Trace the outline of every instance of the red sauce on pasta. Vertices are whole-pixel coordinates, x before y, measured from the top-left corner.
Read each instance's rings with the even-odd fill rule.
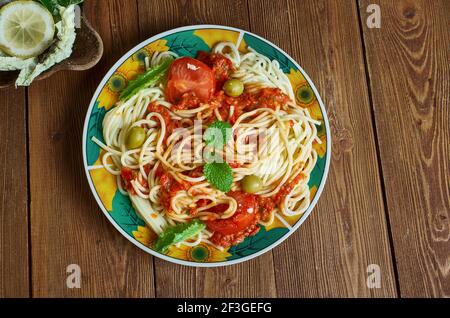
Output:
[[[187,182],[181,183],[176,180],[171,174],[167,172],[163,172],[160,177],[160,201],[164,208],[168,211],[172,211],[171,204],[171,198],[178,192],[183,190],[187,190],[191,185]]]
[[[238,205],[236,212],[231,218],[208,221],[206,226],[215,233],[210,239],[212,243],[223,247],[227,247],[238,244],[244,240],[248,236],[255,235],[259,230],[258,224],[259,220],[267,220],[276,206],[280,204],[287,194],[289,194],[298,182],[304,178],[304,174],[299,174],[290,182],[282,186],[278,193],[271,197],[263,197],[253,194],[248,194],[240,191],[227,193],[227,196],[231,196],[237,201]],[[211,209],[211,212],[219,213],[223,213],[229,205],[221,204]]]
[[[137,174],[136,172],[131,169],[126,167],[122,167],[121,172],[122,187],[127,190],[131,192],[132,194],[136,194],[135,193],[134,189],[131,183],[131,181],[135,179]]]
[[[201,61],[211,69],[214,75],[216,88],[215,91],[207,101],[198,97],[193,89],[183,94],[172,107],[173,110],[185,110],[198,108],[201,103],[209,104],[211,110],[218,109],[222,119],[233,123],[245,112],[253,110],[260,107],[275,109],[288,102],[290,98],[278,88],[263,88],[257,94],[244,93],[237,97],[231,97],[226,95],[222,89],[225,82],[230,79],[233,71],[233,63],[227,58],[220,54],[212,54],[205,52],[199,52],[197,59]]]
[[[301,180],[305,178],[305,176],[301,173],[295,177],[292,181],[283,185],[278,192],[273,197],[273,202],[277,205],[279,205],[284,199],[293,189]]]
[[[214,231],[213,235],[210,239],[214,244],[225,247],[238,244],[244,240],[248,236],[256,234],[259,231],[258,222],[261,216],[258,210],[258,201],[256,195],[249,194],[238,191],[239,192],[229,192],[227,195],[234,198],[238,204],[237,209],[232,218],[215,220],[206,222],[209,230]]]
[[[178,103],[173,105],[171,109],[178,110],[182,110],[193,109],[199,107],[201,101],[196,95],[194,92],[189,92],[182,95]]]
[[[164,142],[166,142],[167,138],[171,135],[174,130],[179,127],[179,122],[174,120],[171,120],[169,110],[165,107],[161,105],[160,106],[157,102],[153,102],[148,105],[147,110],[149,113],[152,112],[159,113],[163,118],[165,123],[166,129],[166,133],[164,137]]]
[[[263,88],[257,93],[253,94],[249,93],[245,93],[237,97],[232,97],[225,95],[224,91],[222,90],[215,94],[209,103],[212,109],[218,108],[223,121],[226,120],[233,124],[244,113],[260,108],[266,108],[275,109],[285,104],[289,101],[289,97],[277,88]]]
[[[244,113],[260,108],[276,109],[289,102],[289,97],[277,88],[264,88],[256,93],[244,93],[237,97],[227,96],[222,89],[225,82],[230,79],[233,71],[233,63],[223,55],[200,52],[197,59],[206,64],[204,72],[209,67],[215,77],[211,79],[215,84],[216,88],[207,100],[198,98],[194,89],[179,94],[177,98],[173,98],[175,102],[171,108],[173,111],[199,108],[202,103],[209,105],[210,110],[217,110],[224,121],[229,121],[232,125]],[[281,187],[280,191],[269,199],[254,194],[250,194],[240,191],[228,192],[227,196],[233,197],[238,205],[234,215],[227,219],[219,219],[206,221],[207,227],[214,234],[210,239],[214,244],[225,247],[238,244],[248,236],[255,235],[259,230],[258,222],[269,218],[275,207],[280,204],[285,197],[304,176],[300,174],[295,179]],[[171,211],[171,200],[179,191],[188,190],[191,185],[189,182],[179,182],[169,173],[160,166],[155,173],[155,177],[159,178],[160,187],[160,202],[166,211]],[[147,111],[159,113],[163,118],[166,127],[165,142],[174,129],[179,127],[178,121],[171,120],[169,109],[155,102],[148,104]],[[128,168],[123,168],[121,172],[123,187],[135,195],[135,190],[131,184],[131,180],[137,180],[138,172]],[[192,215],[196,215],[199,209],[211,204],[211,200],[201,199],[196,202],[195,207],[191,207],[186,212]],[[225,212],[228,208],[228,204],[218,204],[207,211],[220,214]],[[187,172],[186,176],[195,178],[203,175],[203,166]],[[144,169],[148,175],[152,167],[147,164]],[[236,163],[230,163],[231,168],[237,168],[241,165]],[[143,186],[148,187],[147,180],[139,180]],[[211,121],[215,119],[214,111],[211,115]],[[171,91],[175,94],[179,92]]]
[[[201,51],[198,54],[197,59],[201,61],[207,65],[211,68],[215,76],[216,82],[216,89],[221,90],[225,82],[231,78],[231,75],[234,69],[233,64],[229,59],[224,56],[220,54],[211,54],[207,52]]]

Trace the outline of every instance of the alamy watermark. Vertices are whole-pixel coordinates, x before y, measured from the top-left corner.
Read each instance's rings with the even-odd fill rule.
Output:
[[[367,266],[367,275],[366,284],[369,289],[372,289],[377,288],[377,289],[381,288],[381,269],[379,265],[377,264],[371,264]]]
[[[369,4],[366,9],[366,12],[371,14],[367,17],[366,22],[366,24],[369,29],[378,28],[382,27],[381,26],[381,10],[379,5],[375,4]]]
[[[81,288],[81,269],[79,265],[77,264],[71,264],[67,266],[66,271],[69,274],[66,279],[66,284],[67,288],[71,289],[76,288]]]

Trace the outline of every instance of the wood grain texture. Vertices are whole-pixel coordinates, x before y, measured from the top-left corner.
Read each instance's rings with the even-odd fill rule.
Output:
[[[396,297],[394,272],[392,264],[387,226],[385,218],[372,125],[356,6],[353,1],[263,1],[249,0],[252,31],[273,41],[292,55],[312,78],[322,96],[330,121],[332,136],[332,160],[327,184],[317,206],[307,221],[290,238],[274,251],[278,297]],[[381,289],[369,289],[366,284],[368,264],[378,264],[381,269]]]
[[[157,297],[272,297],[276,295],[272,255],[270,252],[250,262],[228,267],[204,269],[198,269],[179,266],[155,258],[155,274],[157,293]],[[146,2],[138,2],[140,27],[142,40],[161,32],[180,26],[196,24],[217,24],[249,29],[247,1],[221,1],[217,0],[211,1],[179,1],[175,0],[163,1],[154,1],[151,6]]]
[[[0,90],[0,103],[6,120],[0,127],[0,146],[3,165],[0,169],[0,297],[187,297],[396,297],[450,296],[450,118],[449,101],[450,81],[449,50],[450,0],[400,0],[279,0],[166,0],[149,1],[137,0],[88,0],[84,5],[84,13],[101,36],[105,46],[104,57],[94,69],[86,72],[62,72],[32,85],[28,90],[20,89]],[[273,251],[250,261],[230,267],[205,269],[180,266],[152,257],[131,244],[106,219],[93,198],[86,180],[81,155],[82,128],[89,102],[100,80],[117,59],[141,41],[160,32],[180,26],[206,23],[228,25],[249,30],[272,41],[293,56],[311,77],[323,98],[331,124],[333,144],[331,169],[326,187],[313,213],[297,232]],[[80,264],[82,274],[81,289],[66,288],[66,267],[70,264]],[[367,6],[373,3],[381,5],[381,29],[366,28]],[[366,288],[368,264],[378,264],[381,268],[381,289]]]
[[[2,163],[0,167],[0,283],[0,298],[7,297],[29,297],[28,226],[27,164],[26,112],[25,89],[18,89],[10,88],[0,90],[0,106],[2,110],[4,120],[0,126],[0,159]]]
[[[401,297],[450,297],[450,111],[449,107],[450,77],[450,53],[449,48],[450,2],[445,0],[439,1],[371,1],[360,1],[360,8],[376,125],[390,221],[399,278]],[[381,11],[381,29],[366,28],[366,8],[369,3],[379,4]]]
[[[84,6],[85,14],[102,37],[105,45],[105,59],[95,68],[87,72],[79,73],[59,73],[49,79],[34,83],[29,90],[29,124],[31,213],[32,257],[32,285],[34,297],[79,297],[83,296],[108,297],[154,297],[153,258],[134,246],[113,227],[100,210],[89,189],[83,166],[81,152],[82,129],[85,116],[91,97],[100,80],[115,59],[123,54],[138,41],[137,8],[135,1],[87,1]],[[66,287],[66,267],[70,264],[79,264],[82,276],[80,289],[70,289]]]

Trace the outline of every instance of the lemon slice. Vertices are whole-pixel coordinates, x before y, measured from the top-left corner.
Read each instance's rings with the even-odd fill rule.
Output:
[[[12,56],[23,58],[36,57],[47,49],[51,44],[54,38],[55,28],[53,17],[49,11],[37,2],[26,0],[14,1],[4,6],[0,10],[0,49]]]

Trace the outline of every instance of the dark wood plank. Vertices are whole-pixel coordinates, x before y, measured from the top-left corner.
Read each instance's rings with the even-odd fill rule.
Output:
[[[83,168],[81,152],[82,129],[87,108],[93,93],[101,78],[112,64],[113,60],[119,57],[138,41],[137,9],[136,2],[132,1],[87,1],[84,6],[85,14],[102,36],[105,46],[105,57],[98,66],[87,72],[60,73],[46,80],[33,84],[29,90],[30,179],[31,198],[32,276],[33,297],[83,297],[87,296],[106,297],[154,297],[153,258],[133,245],[110,224],[98,207],[90,191]],[[66,287],[66,267],[70,264],[79,264],[82,276],[80,289],[70,289]]]
[[[0,90],[0,106],[2,110],[4,119],[0,127],[0,147],[1,151],[0,182],[0,190],[1,196],[0,205],[0,297],[29,297],[28,224],[28,203],[27,160],[26,115],[25,89],[8,88]]]
[[[223,298],[246,297],[276,297],[277,293],[275,281],[273,256],[271,251],[254,259],[236,265],[215,269],[198,268],[197,273],[197,295],[200,297],[218,297]]]
[[[268,253],[253,261],[229,267],[202,269],[189,268],[171,264],[160,260],[155,259],[157,297],[228,297],[232,296],[251,297],[275,296],[275,287],[272,254]],[[140,30],[143,39],[147,38],[160,32],[176,27],[195,24],[217,24],[233,26],[245,29],[249,28],[247,1],[189,1],[153,1],[151,5],[138,1],[139,11]]]
[[[364,62],[355,1],[263,1],[249,0],[251,27],[254,32],[273,41],[292,55],[312,78],[322,96],[329,116],[332,134],[332,160],[327,184],[317,206],[309,218],[296,233],[274,251],[278,297],[396,297],[395,281],[382,196],[367,87],[365,79]],[[366,284],[368,264],[378,264],[381,269],[381,289],[369,289]]]
[[[450,2],[446,0],[438,1],[379,1],[360,1],[360,10],[365,42],[375,118],[390,221],[399,277],[400,292],[402,297],[450,297],[450,126],[449,92],[450,56],[449,46]],[[379,4],[381,9],[381,29],[366,28],[366,7],[372,3]]]

